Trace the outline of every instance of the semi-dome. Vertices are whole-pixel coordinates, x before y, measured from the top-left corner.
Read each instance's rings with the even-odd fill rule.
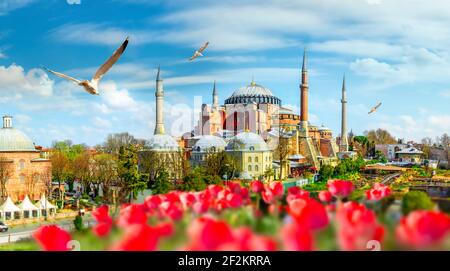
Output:
[[[20,152],[31,152],[29,151],[35,152],[37,151],[34,144],[25,134],[18,130],[12,127],[12,117],[8,116],[3,116],[3,127],[0,131],[0,152],[9,152],[13,151]]]
[[[240,88],[233,92],[233,93],[229,98],[225,100],[225,104],[248,104],[253,103],[272,104],[281,105],[281,100],[273,95],[269,89],[257,84],[253,81],[251,84]]]
[[[202,135],[204,136],[199,136],[199,140],[197,141],[193,147],[193,151],[196,152],[204,152],[209,150],[216,151],[224,150],[226,146],[226,142],[220,137],[211,135]]]
[[[268,151],[270,150],[267,144],[263,139],[262,137],[257,134],[250,132],[243,132],[236,135],[236,136],[231,139],[227,145],[226,149],[231,151],[235,150],[242,151]]]
[[[173,137],[170,136],[165,134],[156,134],[151,137],[148,142],[147,146],[150,150],[159,151],[175,151],[179,150],[179,146],[178,144]]]

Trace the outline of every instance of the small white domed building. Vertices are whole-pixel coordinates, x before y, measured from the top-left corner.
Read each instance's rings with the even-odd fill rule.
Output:
[[[0,130],[0,205],[8,196],[15,202],[22,200],[28,195],[31,200],[37,200],[51,188],[51,176],[52,169],[50,160],[42,158],[39,150],[37,150],[32,140],[22,132],[12,127],[12,116],[3,116],[3,126]]]
[[[273,161],[272,151],[262,137],[255,133],[249,132],[246,131],[238,134],[229,141],[226,147],[226,152],[233,156],[236,162],[240,174],[248,174],[254,178],[259,179],[263,178],[266,172],[272,169],[272,159]]]
[[[227,144],[221,137],[210,135],[206,135],[202,136],[195,137],[197,141],[192,148],[192,150],[190,159],[192,167],[200,166],[204,164],[206,160],[208,155],[212,153],[217,153],[225,150]]]

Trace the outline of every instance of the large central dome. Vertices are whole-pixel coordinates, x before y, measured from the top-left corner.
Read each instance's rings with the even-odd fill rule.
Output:
[[[254,82],[250,83],[252,84],[245,86],[247,87],[242,87],[236,90],[229,98],[225,100],[225,104],[248,104],[253,103],[272,104],[281,105],[281,100],[273,95],[271,91],[263,86],[259,85]]]

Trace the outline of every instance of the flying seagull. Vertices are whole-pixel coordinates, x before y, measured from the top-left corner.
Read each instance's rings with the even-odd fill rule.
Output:
[[[106,62],[97,70],[95,74],[91,80],[84,80],[82,81],[69,76],[49,69],[44,67],[44,69],[53,74],[60,77],[74,82],[80,86],[84,87],[87,92],[93,95],[99,95],[98,88],[98,84],[104,75],[117,61],[121,56],[125,50],[129,41],[128,36],[122,44]]]
[[[374,112],[380,107],[382,103],[380,102],[367,113],[370,114]]]
[[[209,43],[210,42],[206,42],[201,48],[196,51],[195,52],[193,56],[191,57],[190,57],[189,61],[191,61],[200,56],[203,56],[202,52],[208,47]]]

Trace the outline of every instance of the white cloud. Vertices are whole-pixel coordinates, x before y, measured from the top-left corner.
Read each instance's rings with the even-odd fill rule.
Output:
[[[17,93],[32,93],[43,96],[50,96],[52,93],[53,85],[53,81],[48,78],[47,74],[40,69],[32,69],[27,72],[20,66],[13,64],[8,67],[4,66],[0,66],[0,93],[6,97],[17,97]]]
[[[69,24],[63,25],[51,31],[50,35],[54,40],[72,43],[76,43],[85,45],[88,44],[99,44],[113,46],[118,46],[128,36],[130,37],[130,41],[134,44],[142,44],[154,42],[158,36],[154,33],[143,31],[133,31],[127,30],[117,27],[113,27],[106,24],[82,23],[80,24]]]
[[[128,89],[118,89],[116,84],[111,81],[106,81],[108,82],[103,82],[101,88],[102,92],[101,97],[104,103],[112,109],[132,109],[136,107],[136,102],[129,94]]]
[[[441,135],[450,131],[450,115],[446,114],[436,114],[420,112],[416,115],[392,115],[394,116],[383,115],[375,116],[376,119],[367,124],[366,128],[367,130],[380,128],[385,129],[392,133],[395,137],[419,142],[423,137],[431,137]]]
[[[376,59],[370,58],[365,58],[363,59],[358,59],[350,64],[350,67],[355,73],[373,78],[390,78],[398,76],[399,70],[397,70],[389,64],[382,62],[377,61]]]
[[[0,16],[7,14],[7,13],[16,9],[24,7],[30,4],[36,0],[2,0],[0,3]]]
[[[329,52],[347,55],[363,57],[370,58],[383,58],[396,59],[402,56],[404,50],[406,49],[401,46],[381,42],[365,40],[327,40],[329,41],[311,43],[309,46],[312,50],[322,52]]]
[[[67,0],[67,3],[70,5],[80,5],[81,4],[81,0]]]
[[[447,98],[450,98],[450,90],[444,90],[446,91],[442,91],[441,90],[440,95]]]
[[[26,124],[30,122],[32,118],[28,115],[22,114],[18,114],[13,117],[17,120],[17,122],[23,125],[24,124]]]
[[[110,128],[112,126],[111,122],[105,119],[98,117],[94,117],[92,120],[93,125],[99,128]]]

